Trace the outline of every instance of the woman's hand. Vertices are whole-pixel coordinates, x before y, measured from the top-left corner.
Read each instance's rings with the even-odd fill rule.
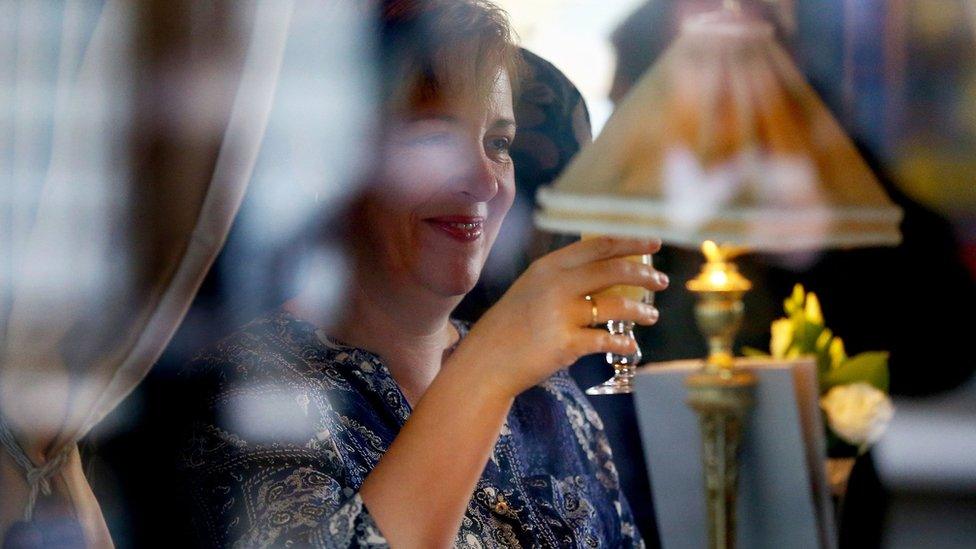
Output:
[[[603,237],[575,243],[537,260],[473,327],[436,376],[383,458],[367,477],[360,490],[361,497],[392,545],[417,547],[450,546],[473,491],[516,396],[586,354],[601,352],[629,354],[635,350],[629,338],[610,335],[606,330],[592,328],[592,306],[584,297],[617,284],[640,286],[656,291],[666,288],[668,279],[647,265],[630,261],[625,257],[658,252],[661,242]],[[658,312],[648,305],[618,297],[597,298],[598,323],[611,319],[653,324]],[[425,494],[421,507],[402,504],[417,498],[418,494]],[[430,494],[432,483],[440,487]]]
[[[451,357],[451,363],[487,369],[483,378],[494,383],[504,397],[512,398],[587,354],[609,352],[626,355],[635,352],[634,342],[626,336],[612,335],[606,330],[592,327],[592,307],[586,296],[615,285],[641,286],[653,291],[664,290],[668,284],[668,278],[651,267],[626,259],[629,256],[656,253],[661,245],[659,240],[639,240],[609,237],[599,237],[578,242],[551,253],[534,262],[497,303],[475,324]],[[597,299],[598,323],[614,320],[627,320],[650,326],[658,320],[658,311],[652,306],[621,297],[605,297]]]

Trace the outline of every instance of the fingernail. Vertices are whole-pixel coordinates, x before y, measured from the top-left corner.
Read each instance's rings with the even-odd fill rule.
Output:
[[[644,313],[646,318],[652,322],[658,319],[660,314],[658,310],[654,307],[650,305],[644,305],[643,307]]]
[[[668,276],[663,273],[659,272],[657,274],[657,279],[658,283],[664,286],[668,286],[669,284],[669,280]]]

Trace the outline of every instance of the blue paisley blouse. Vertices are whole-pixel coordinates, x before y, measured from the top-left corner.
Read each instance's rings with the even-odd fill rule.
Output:
[[[380,356],[338,342],[306,322],[280,310],[255,321],[198,356],[183,375],[207,377],[212,382],[202,404],[211,414],[195,423],[182,463],[197,510],[198,529],[208,546],[243,546],[385,547],[387,543],[357,491],[411,414],[410,406]],[[466,548],[521,547],[644,547],[622,492],[601,421],[568,373],[562,371],[516,398],[469,504],[454,545]],[[424,494],[419,494],[403,505],[423,505]],[[455,322],[463,338],[467,327]]]

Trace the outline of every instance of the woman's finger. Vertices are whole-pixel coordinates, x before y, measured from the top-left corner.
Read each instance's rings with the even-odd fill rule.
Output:
[[[635,239],[605,236],[600,236],[571,244],[549,254],[547,258],[559,267],[566,269],[572,269],[591,262],[617,257],[636,255],[651,254],[658,252],[661,247],[661,239]]]
[[[580,313],[572,318],[579,318],[579,326],[605,325],[609,321],[632,321],[642,325],[651,325],[657,322],[660,313],[653,305],[642,303],[638,301],[618,296],[609,296],[607,297],[597,297],[590,300],[580,299]]]
[[[630,355],[636,352],[637,345],[635,340],[625,335],[613,334],[604,329],[595,329],[585,328],[580,330],[578,335],[573,338],[573,354],[577,357],[598,353],[613,353],[623,355]]]
[[[652,266],[622,258],[615,258],[590,263],[573,270],[572,275],[562,277],[563,287],[575,295],[590,295],[615,285],[640,286],[652,291],[661,291],[668,287],[669,281],[667,275],[656,270]]]

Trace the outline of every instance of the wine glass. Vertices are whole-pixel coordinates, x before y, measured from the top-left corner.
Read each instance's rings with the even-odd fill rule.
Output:
[[[613,366],[614,373],[611,378],[586,390],[586,394],[593,395],[626,394],[633,392],[633,379],[636,367],[642,359],[642,354],[634,335],[635,322],[631,321],[608,320],[603,326],[613,335],[625,335],[635,341],[635,353],[628,355],[622,355],[614,353],[606,353],[606,361]],[[599,306],[600,299],[607,297],[623,297],[652,305],[654,300],[654,293],[646,288],[637,286],[617,285],[587,296]],[[651,254],[628,256],[627,259],[650,266],[653,265]],[[593,238],[598,235],[583,235],[583,239]]]

